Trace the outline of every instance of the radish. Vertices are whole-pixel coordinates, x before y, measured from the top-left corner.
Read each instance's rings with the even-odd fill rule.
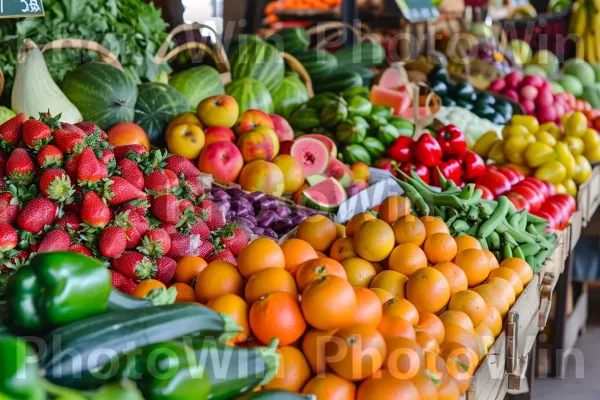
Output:
[[[521,101],[521,104],[525,112],[529,115],[533,115],[535,111],[535,104],[533,100],[530,100],[526,99]]]
[[[555,121],[557,117],[557,113],[555,108],[552,106],[549,106],[538,109],[537,114],[538,119],[540,123],[553,122]]]
[[[555,102],[554,107],[556,112],[558,116],[563,115],[566,113],[564,105],[560,103],[556,104]]]
[[[520,102],[520,100],[519,96],[515,90],[511,89],[508,89],[504,90],[503,94],[510,99],[516,102]]]
[[[497,92],[501,92],[506,88],[507,84],[505,80],[501,78],[496,78],[490,85],[489,90],[492,91]]]
[[[506,83],[508,87],[513,89],[517,89],[521,83],[522,79],[523,81],[523,76],[520,70],[516,70],[506,75],[505,80]]]
[[[519,91],[519,93],[522,99],[526,100],[530,100],[532,101],[536,99],[538,95],[538,89],[535,87],[531,85],[523,85]]]
[[[536,99],[536,104],[538,108],[546,107],[551,105],[554,104],[554,97],[552,93],[551,88],[548,86],[544,87],[541,87],[539,90],[538,95]]]
[[[538,89],[542,87],[545,81],[543,77],[535,75],[528,75],[526,76],[525,76],[521,84],[523,86],[529,85],[533,86]]]

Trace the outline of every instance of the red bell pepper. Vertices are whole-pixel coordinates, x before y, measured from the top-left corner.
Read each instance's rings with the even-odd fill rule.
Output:
[[[464,169],[463,180],[466,182],[470,182],[480,177],[486,170],[484,161],[479,155],[471,151],[467,151],[463,158],[463,165]]]
[[[510,192],[506,194],[506,196],[514,205],[517,211],[522,211],[520,210],[526,209],[528,212],[530,209],[530,205],[524,197],[518,193],[512,192]]]
[[[412,146],[412,150],[416,159],[421,163],[428,167],[436,166],[441,162],[443,154],[442,149],[438,141],[429,134],[423,134],[416,143]]]
[[[511,185],[509,181],[506,176],[496,171],[487,172],[477,179],[475,183],[486,187],[497,197],[507,192],[511,189]]]
[[[443,162],[436,166],[431,167],[430,171],[432,179],[432,184],[439,187],[440,185],[439,177],[436,168],[437,167],[445,178],[453,181],[457,185],[462,185],[462,169],[461,162],[457,160],[448,160],[450,161]]]
[[[451,156],[455,156],[459,157],[463,155],[467,150],[467,144],[466,139],[463,133],[454,125],[450,124],[441,129],[438,133],[438,137],[437,139],[440,145],[444,155]]]
[[[390,157],[395,161],[400,163],[411,162],[413,159],[411,148],[415,143],[415,142],[411,137],[399,136],[392,145],[387,152],[389,157]]]
[[[495,197],[494,196],[492,192],[485,186],[481,186],[483,185],[476,184],[475,187],[477,189],[481,189],[483,193],[481,198],[487,200],[494,200]]]
[[[417,175],[426,183],[429,184],[430,182],[430,173],[427,167],[421,164],[417,164],[409,162],[410,163],[404,163],[400,168],[400,170],[409,176],[411,176],[411,171],[414,170]]]

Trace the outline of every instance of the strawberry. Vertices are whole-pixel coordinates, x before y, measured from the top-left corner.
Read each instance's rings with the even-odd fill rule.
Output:
[[[144,177],[144,188],[148,191],[154,194],[160,194],[168,192],[174,187],[172,184],[172,179],[165,171],[155,170],[148,175]]]
[[[213,261],[220,260],[226,261],[232,264],[237,266],[237,261],[232,253],[229,249],[222,249],[217,251],[212,254],[207,258],[206,259],[207,263],[209,263]]]
[[[165,168],[174,172],[178,176],[181,174],[183,174],[185,178],[194,178],[199,177],[201,173],[197,167],[189,160],[179,155],[169,155],[165,160],[166,164]]]
[[[111,264],[114,269],[130,279],[137,280],[143,280],[153,278],[156,274],[156,267],[149,258],[138,252],[130,251],[124,251],[121,256],[112,260]]]
[[[4,174],[7,160],[8,160],[9,155],[10,154],[2,150],[0,150],[0,177],[2,177],[6,174]]]
[[[205,239],[200,241],[196,252],[197,253],[193,254],[201,258],[206,259],[210,254],[214,252],[215,248],[213,244],[213,243],[208,240]]]
[[[176,271],[177,265],[176,261],[169,257],[164,256],[156,260],[157,269],[157,273],[155,279],[166,284],[170,283],[174,276]]]
[[[80,244],[75,244],[70,247],[69,251],[72,252],[81,254],[92,258],[92,254],[90,250],[83,244],[79,243]]]
[[[65,122],[60,122],[60,127],[56,128],[61,129],[71,132],[79,134],[88,135],[92,133],[93,133],[93,131],[89,133],[86,132],[78,126],[76,125]]]
[[[20,229],[36,235],[42,232],[45,226],[50,225],[53,223],[57,213],[57,206],[49,199],[43,197],[39,197],[31,200],[25,205],[18,215],[17,220],[17,224]]]
[[[189,255],[197,255],[198,247],[201,238],[197,235],[187,235],[179,233],[175,233],[170,235],[171,241],[171,247],[169,251],[166,255],[176,260],[184,256]]]
[[[24,113],[19,113],[14,117],[6,121],[0,125],[0,147],[6,150],[8,150],[18,146],[22,136],[21,132],[22,126],[25,121],[27,117]]]
[[[188,198],[197,199],[205,194],[205,188],[201,185],[200,180],[196,177],[190,177],[188,178],[184,178],[181,185],[185,194],[186,194]]]
[[[132,184],[138,189],[140,190],[144,189],[144,184],[145,180],[142,172],[134,161],[127,159],[123,159],[116,164],[120,172],[121,177],[127,180]]]
[[[211,232],[210,230],[204,221],[200,220],[198,220],[189,230],[189,234],[198,234],[203,239],[207,239],[211,236]]]
[[[125,159],[131,151],[135,155],[141,155],[149,152],[144,146],[137,144],[131,144],[129,145],[116,146],[113,150],[116,160],[119,161]]]
[[[126,294],[130,294],[134,291],[137,286],[134,281],[126,277],[122,274],[116,271],[111,271],[111,279],[113,288],[117,290]]]
[[[145,199],[146,194],[137,188],[127,180],[121,177],[113,176],[109,182],[105,185],[103,197],[108,199],[108,205],[117,205],[136,199]]]
[[[26,186],[32,181],[34,176],[35,164],[25,149],[17,148],[10,155],[5,166],[5,174],[12,182],[18,185]]]
[[[66,158],[64,165],[64,167],[68,175],[73,182],[77,182],[77,166],[79,161],[80,155],[81,154],[72,154]]]
[[[102,155],[100,159],[105,165],[109,165],[109,163],[116,162],[114,154],[111,150],[107,149],[101,149]]]
[[[7,261],[9,262],[4,262],[1,269],[10,271],[11,270],[18,270],[19,268],[27,263],[31,253],[29,250],[24,249],[20,251]]]
[[[236,256],[246,247],[249,241],[249,237],[245,231],[235,223],[231,223],[226,225],[218,231],[219,233],[220,243],[230,250],[233,255]]]
[[[72,198],[75,192],[75,190],[71,184],[70,178],[67,175],[64,170],[53,168],[44,170],[40,178],[39,188],[42,194],[55,202],[62,203]]]
[[[56,229],[46,233],[39,246],[37,250],[38,252],[63,251],[68,251],[71,246],[71,237],[67,231],[60,229]]]
[[[41,168],[58,167],[62,166],[63,160],[63,154],[61,150],[57,147],[51,144],[47,144],[41,148],[37,155],[37,163]]]
[[[105,227],[110,221],[111,217],[111,211],[98,195],[96,192],[89,192],[84,195],[82,205],[80,216],[82,222],[93,228]]]
[[[73,126],[78,128],[82,131],[83,131],[85,135],[96,135],[96,133],[101,141],[107,141],[107,136],[106,132],[101,129],[96,125],[90,122],[78,122]]]
[[[192,212],[194,212],[194,205],[192,201],[188,199],[182,199],[179,204],[179,207],[182,213],[187,209],[192,209]]]
[[[146,215],[147,212],[150,206],[150,203],[145,199],[143,200],[133,200],[128,202],[120,207],[120,211],[123,210],[121,211],[131,210],[136,212],[143,216]]]
[[[24,121],[21,130],[22,134],[22,138],[24,142],[28,147],[33,149],[38,150],[49,142],[52,138],[52,132],[49,126],[42,122],[38,120],[32,119]]]
[[[202,214],[200,215],[205,221],[210,230],[213,231],[218,229],[224,226],[226,222],[225,217],[221,211],[218,207],[213,201],[209,200],[204,200],[199,204],[198,208]]]
[[[0,252],[5,252],[13,249],[17,246],[18,240],[18,236],[16,230],[9,224],[5,222],[0,222]]]
[[[95,154],[93,149],[87,146],[82,152],[77,165],[77,179],[79,184],[92,184],[96,183],[102,179],[108,177],[108,171],[106,165],[99,161]]]
[[[19,201],[9,192],[5,192],[0,194],[0,221],[12,224],[14,223],[16,219],[20,209],[19,205]]]
[[[125,251],[127,238],[125,232],[121,227],[115,226],[111,226],[104,229],[100,235],[98,243],[98,247],[101,255],[108,258],[114,258],[120,256]]]
[[[151,213],[158,219],[163,222],[174,224],[178,223],[181,216],[181,212],[179,208],[179,200],[172,194],[168,193],[166,194],[162,194],[153,198],[151,204]]]
[[[57,220],[56,224],[63,229],[70,229],[75,231],[79,230],[81,221],[79,217],[75,212],[70,211],[67,212],[61,217]]]
[[[122,228],[126,235],[126,248],[128,249],[135,248],[139,243],[142,236],[148,231],[148,223],[146,219],[134,210],[126,210],[118,212],[115,218],[114,224]]]
[[[141,246],[136,249],[144,254],[148,256],[157,258],[163,255],[168,253],[171,247],[171,239],[169,235],[166,230],[159,228],[147,231],[145,235],[142,239]]]
[[[172,224],[162,223],[159,226],[160,229],[164,229],[169,235],[173,234],[178,233],[176,226]]]
[[[80,153],[84,144],[85,134],[81,131],[79,132],[75,131],[71,131],[63,129],[59,129],[54,131],[54,142],[57,147],[64,153]]]
[[[180,181],[178,177],[174,172],[167,169],[166,170],[165,168],[164,173],[168,178],[171,189],[177,188],[180,184]]]

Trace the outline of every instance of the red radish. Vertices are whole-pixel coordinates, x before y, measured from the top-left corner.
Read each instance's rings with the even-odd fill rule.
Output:
[[[530,85],[538,89],[544,86],[545,80],[543,77],[536,75],[528,75],[524,77],[522,83],[521,81],[521,86],[526,86]]]
[[[554,102],[554,97],[550,88],[551,87],[543,87],[539,89],[539,91],[538,95],[536,99],[536,104],[538,108],[541,108],[549,106],[553,104]]]
[[[514,70],[505,77],[506,84],[509,88],[513,89],[517,89],[520,85],[523,78],[522,72],[519,70]]]
[[[522,99],[527,100],[535,100],[537,97],[539,92],[537,88],[531,85],[525,85],[520,88],[519,93]]]
[[[507,87],[507,83],[505,79],[500,78],[496,78],[490,85],[488,89],[488,90],[496,92],[501,92]]]
[[[556,109],[552,106],[545,106],[547,107],[539,108],[537,112],[537,117],[540,123],[552,122],[556,121],[557,117]]]
[[[512,100],[516,102],[519,102],[520,100],[519,96],[516,91],[512,89],[508,89],[503,92],[504,96],[505,96]]]
[[[535,105],[534,101],[530,100],[523,100],[522,99],[521,104],[525,112],[530,115],[533,115],[535,111]]]

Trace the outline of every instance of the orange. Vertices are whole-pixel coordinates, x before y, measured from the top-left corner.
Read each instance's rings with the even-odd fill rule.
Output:
[[[302,293],[301,300],[301,306],[303,314],[307,322],[316,329],[324,330],[339,329],[352,323],[357,303],[356,295],[353,288],[346,280],[336,276],[329,275],[320,278],[308,285]]]
[[[452,261],[455,257],[457,253],[457,245],[454,239],[450,234],[444,233],[436,233],[427,238],[424,244],[423,248],[428,260],[433,263],[448,262]]]
[[[423,216],[419,218],[424,225],[426,232],[426,239],[436,233],[445,233],[450,234],[449,229],[443,220],[439,218],[431,216]]]
[[[278,348],[278,352],[281,356],[280,366],[275,378],[263,386],[264,389],[279,389],[294,392],[300,392],[305,383],[311,378],[311,372],[308,363],[301,351],[294,347],[290,346]]]
[[[417,332],[421,331],[427,333],[433,337],[439,345],[443,342],[445,334],[445,329],[443,323],[438,316],[432,313],[419,313],[419,320],[415,328]]]
[[[200,257],[187,255],[188,256],[184,256],[177,261],[177,266],[175,271],[174,280],[177,283],[184,283],[190,285],[193,281],[202,271],[207,265],[206,261]]]
[[[389,269],[399,272],[409,277],[417,270],[427,266],[427,258],[425,253],[420,247],[413,243],[403,243],[394,248],[388,259]]]
[[[338,238],[332,245],[329,253],[331,258],[337,261],[341,262],[346,259],[357,256],[356,252],[354,251],[352,238]]]
[[[426,238],[426,231],[425,226],[419,218],[411,215],[407,215],[402,217],[401,217],[392,224],[392,229],[394,233],[396,244],[408,243],[412,243],[420,247],[424,242]]]
[[[237,260],[240,273],[246,278],[248,278],[259,271],[268,268],[285,268],[285,259],[284,254],[279,245],[271,239],[263,238],[261,237],[249,243],[240,253]]]
[[[410,381],[414,384],[419,394],[419,400],[437,400],[438,398],[437,388],[432,377],[429,376],[425,370],[420,370]]]
[[[316,399],[341,400],[355,400],[356,388],[355,384],[344,379],[332,373],[327,372],[321,375],[314,376],[303,388],[302,393],[315,395]]]
[[[382,305],[391,299],[395,298],[393,294],[390,292],[384,289],[378,288],[373,288],[375,287],[368,289],[370,290],[377,296],[380,301],[381,305]]]
[[[366,221],[376,219],[374,215],[369,212],[366,212],[355,215],[347,222],[345,229],[345,237],[352,238],[356,232],[359,226]]]
[[[489,275],[489,279],[496,277],[504,279],[512,285],[514,290],[515,296],[519,296],[523,290],[523,283],[520,276],[518,272],[510,268],[500,266],[500,267],[491,271]]]
[[[352,381],[360,381],[372,375],[380,370],[386,357],[386,344],[382,335],[373,326],[359,325],[354,325],[337,331],[326,345],[326,355],[328,360],[328,366],[336,373],[343,378]]]
[[[473,323],[467,314],[461,311],[453,310],[447,310],[440,315],[440,319],[444,325],[445,329],[448,329],[448,325],[457,325],[469,331],[474,331],[474,327]]]
[[[503,324],[502,322],[502,318],[500,314],[496,308],[488,306],[488,313],[485,319],[484,319],[483,323],[489,327],[492,332],[494,337],[498,337],[501,333]]]
[[[412,325],[407,321],[403,317],[395,315],[391,313],[383,313],[380,321],[377,327],[377,329],[386,339],[390,338],[399,337],[403,337],[408,339],[415,340],[416,338],[416,334],[414,329]]]
[[[416,331],[416,342],[420,345],[424,352],[430,352],[439,353],[439,345],[435,338],[428,333],[424,331]]]
[[[466,275],[464,271],[455,264],[451,262],[444,262],[435,265],[434,268],[441,272],[447,280],[450,287],[450,294],[453,295],[458,292],[464,290],[468,289],[468,280]]]
[[[476,292],[484,299],[488,308],[492,307],[498,310],[502,318],[507,314],[510,306],[508,299],[504,296],[502,294],[499,289],[494,286],[490,284],[483,284],[472,289]]]
[[[475,328],[475,332],[479,338],[478,344],[480,345],[480,353],[485,356],[494,343],[494,337],[493,333],[489,327],[484,323],[482,323]]]
[[[167,287],[163,283],[157,280],[153,279],[147,279],[142,281],[137,285],[135,289],[131,294],[133,297],[142,298],[149,294],[152,290],[157,289],[164,289]]]
[[[337,238],[347,237],[346,236],[346,227],[343,225],[339,223],[335,223]]]
[[[468,249],[457,254],[454,263],[464,271],[467,277],[469,287],[474,287],[484,282],[487,278],[490,272],[490,267],[488,259],[486,255],[482,250],[472,249]]]
[[[514,287],[509,281],[503,278],[497,277],[493,277],[489,279],[484,283],[489,284],[495,288],[508,303],[510,307],[515,303],[516,297]]]
[[[245,298],[248,304],[252,304],[261,297],[274,292],[287,292],[297,298],[298,296],[298,292],[295,280],[289,272],[280,268],[268,268],[258,272],[250,277],[246,283],[245,292]]]
[[[378,217],[382,220],[391,225],[393,223],[401,217],[408,215],[410,215],[411,211],[410,203],[404,196],[395,195],[384,199],[379,208]]]
[[[412,400],[419,399],[419,393],[413,383],[409,380],[403,380],[397,379],[389,370],[382,370],[380,374],[368,378],[360,384],[357,391],[356,400]]]
[[[318,258],[328,258],[327,255],[326,255],[323,253],[319,251],[315,251],[317,255]]]
[[[454,379],[446,379],[437,386],[438,400],[461,400],[461,393],[458,385]]]
[[[357,300],[357,306],[355,310],[353,321],[354,324],[362,324],[374,326],[376,327],[380,322],[382,315],[382,306],[378,296],[371,290],[366,288],[356,288],[354,289]]]
[[[389,256],[393,249],[395,244],[395,240],[393,231],[391,227],[383,221],[378,219],[367,221],[360,225],[353,238],[353,243],[354,249],[359,256],[369,261],[376,262],[382,261]]]
[[[429,267],[425,267],[417,271],[410,277],[406,283],[406,298],[413,303],[419,312],[428,312],[437,313],[443,309],[449,301],[450,295],[450,288],[448,282],[442,273],[436,269]]]
[[[481,250],[485,253],[488,259],[490,268],[490,271],[495,269],[499,267],[498,261],[497,260],[494,254],[490,251],[486,249]]]
[[[523,286],[525,286],[530,282],[533,277],[533,271],[527,262],[519,258],[514,257],[503,260],[499,267],[505,267],[513,270],[518,273],[521,279]]]
[[[412,303],[405,299],[391,299],[383,305],[383,314],[391,314],[403,318],[413,326],[417,325],[419,319],[419,315],[417,310]]]
[[[446,336],[441,348],[442,353],[441,354],[444,359],[448,362],[446,358],[443,347],[446,344],[457,344],[465,348],[471,349],[478,356],[479,349],[477,343],[477,336],[473,330],[468,330],[459,325],[455,324],[448,324],[446,327]]]
[[[307,218],[298,226],[296,236],[299,239],[306,240],[315,250],[323,252],[328,250],[337,238],[337,230],[334,223],[328,218],[322,215],[314,215]]]
[[[471,378],[479,362],[478,350],[474,350],[468,347],[463,346],[457,343],[444,343],[441,348],[441,356],[445,359],[449,375],[456,380],[459,385],[460,390],[463,391],[466,385],[462,381],[470,381]]]
[[[375,270],[377,274],[381,273],[384,269],[382,263],[376,262],[371,262],[371,263],[375,269]],[[387,268],[388,267],[384,268],[387,269]]]
[[[344,279],[347,279],[346,273],[343,266],[337,261],[330,258],[318,258],[313,260],[309,260],[300,267],[296,275],[296,282],[300,291],[302,291],[311,283],[324,276],[330,275],[337,276]]]
[[[411,379],[422,369],[425,363],[423,350],[414,338],[396,337],[386,339],[387,351],[387,359],[384,366],[398,379]]]
[[[226,261],[218,260],[209,263],[199,275],[196,281],[195,288],[196,297],[200,303],[205,303],[214,298],[229,293],[243,296],[244,280],[240,274],[236,266]]]
[[[487,305],[482,297],[472,290],[464,290],[457,293],[451,297],[448,306],[448,310],[455,310],[464,312],[471,320],[473,326],[477,326],[484,321],[488,313]]]
[[[457,248],[457,253],[469,249],[475,249],[482,250],[482,247],[479,241],[475,238],[471,236],[467,235],[462,235],[454,238]]]
[[[331,338],[335,332],[335,330],[326,331],[322,331],[310,328],[309,328],[303,338],[301,345],[301,350],[306,357],[313,372],[317,374],[323,373],[326,369],[325,345]]]
[[[424,369],[439,381],[441,386],[445,381],[451,380],[446,367],[446,363],[444,359],[437,353],[432,352],[428,351],[424,351]]]
[[[357,287],[368,288],[370,283],[377,274],[375,267],[370,262],[358,257],[351,257],[341,262],[347,276],[347,279],[353,287]]]
[[[252,305],[250,309],[249,318],[250,327],[256,338],[260,340],[263,344],[268,345],[272,338],[278,337],[280,346],[286,346],[293,343],[301,337],[307,327],[304,319],[297,299],[289,293],[281,292],[275,292],[261,298]]]
[[[197,302],[194,289],[188,285],[183,283],[175,283],[169,287],[174,287],[177,291],[177,296],[175,301],[176,303],[183,302]]]
[[[235,321],[243,330],[243,331],[237,334],[233,341],[235,343],[246,341],[250,335],[250,330],[248,318],[249,308],[246,302],[240,297],[234,294],[225,294],[209,301],[207,305],[208,307],[217,312],[226,314],[232,317]]]
[[[405,298],[405,289],[406,283],[409,279],[405,275],[395,271],[390,270],[386,270],[376,275],[373,279],[370,284],[370,289],[377,288],[383,289],[391,293],[394,297],[401,298]]]
[[[285,269],[294,276],[301,265],[305,262],[312,259],[318,258],[317,254],[310,244],[300,239],[295,238],[291,238],[282,243],[280,247],[283,252],[285,261]]]
[[[120,146],[134,144],[138,144],[144,147],[149,151],[150,149],[150,143],[146,132],[138,125],[132,122],[123,122],[115,125],[107,132],[109,144],[113,146]]]

